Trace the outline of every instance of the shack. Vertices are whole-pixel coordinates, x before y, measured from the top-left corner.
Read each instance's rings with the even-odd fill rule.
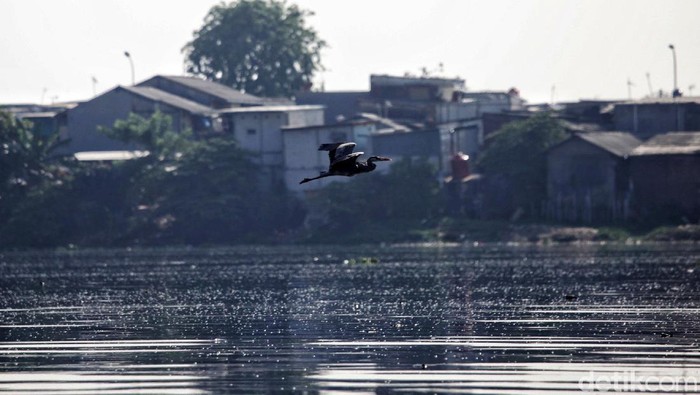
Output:
[[[630,198],[628,156],[642,142],[628,132],[591,132],[573,134],[570,138],[547,150],[547,195],[546,212],[548,217],[555,220],[587,223],[598,222],[609,222],[629,217]]]
[[[634,206],[638,213],[640,220],[647,222],[697,222],[700,218],[700,132],[675,132],[656,136],[633,150],[630,157],[630,174],[634,191]]]

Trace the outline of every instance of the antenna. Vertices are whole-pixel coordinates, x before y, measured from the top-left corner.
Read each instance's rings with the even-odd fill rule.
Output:
[[[550,98],[550,102],[551,106],[554,106],[555,98],[555,85],[552,85],[551,90],[551,94],[550,92],[551,97]]]
[[[648,86],[649,92],[649,97],[653,97],[654,95],[651,82],[650,74],[648,71],[646,74],[646,78]]]
[[[94,75],[91,77],[92,81],[93,97],[96,96],[96,88],[98,81],[97,79]]]
[[[629,77],[628,77],[627,81],[628,97],[631,101],[632,98],[631,89],[632,86],[634,86],[633,82],[631,81]]]

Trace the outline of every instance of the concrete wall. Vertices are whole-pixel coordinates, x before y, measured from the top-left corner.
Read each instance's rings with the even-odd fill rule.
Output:
[[[323,109],[313,110],[271,111],[256,112],[252,111],[228,113],[229,120],[235,139],[240,143],[242,148],[254,154],[256,161],[264,166],[280,167],[284,165],[282,127],[298,127],[318,125],[323,123]]]

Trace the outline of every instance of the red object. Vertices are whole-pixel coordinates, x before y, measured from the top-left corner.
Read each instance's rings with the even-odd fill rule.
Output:
[[[453,156],[451,160],[452,175],[453,179],[462,180],[470,175],[469,162],[469,156],[461,153],[458,153]]]

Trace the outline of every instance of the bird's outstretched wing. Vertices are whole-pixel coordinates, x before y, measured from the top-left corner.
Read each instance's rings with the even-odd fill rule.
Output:
[[[319,150],[324,151],[329,151],[329,161],[331,165],[340,160],[346,160],[348,155],[351,155],[356,145],[354,142],[342,142],[340,143],[332,143],[322,144],[319,148]],[[356,155],[355,158],[358,156],[360,155]]]
[[[351,175],[356,173],[356,164],[358,157],[364,153],[362,152],[356,152],[338,158],[332,162],[328,171],[336,173],[340,175]]]

